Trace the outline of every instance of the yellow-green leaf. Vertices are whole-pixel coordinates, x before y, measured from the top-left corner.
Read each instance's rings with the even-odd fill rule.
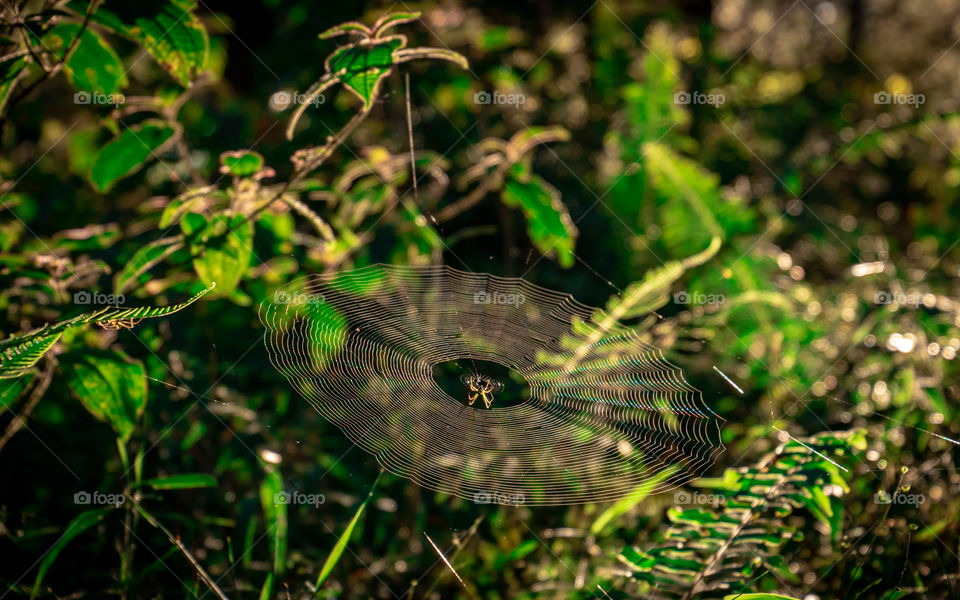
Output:
[[[535,175],[519,175],[516,168],[513,175],[507,180],[501,195],[503,202],[508,206],[521,208],[526,216],[528,234],[532,242],[542,254],[548,257],[555,257],[561,266],[568,268],[574,264],[574,245],[578,232],[566,208],[561,201],[559,192],[543,179]]]
[[[73,40],[79,35],[80,39],[75,45],[73,52],[67,57],[64,68],[65,73],[75,88],[84,92],[116,96],[127,83],[124,67],[116,53],[109,44],[95,32],[78,24],[72,23],[60,23],[49,30],[43,40],[43,44],[51,50],[61,59]],[[91,98],[78,95],[77,101],[81,103],[89,103]]]
[[[91,170],[90,178],[95,188],[102,192],[108,191],[118,180],[135,172],[153,155],[157,155],[161,148],[175,133],[174,129],[160,121],[152,120],[126,129],[102,148]]]
[[[88,411],[98,419],[109,423],[124,442],[129,439],[146,406],[147,392],[144,364],[118,352],[89,350],[81,353],[67,354],[61,361],[60,365],[68,385]]]
[[[209,284],[217,283],[219,295],[226,296],[231,295],[248,268],[252,254],[253,224],[239,215],[230,216],[218,215],[209,220],[202,215],[190,213],[181,222],[181,226],[188,240],[188,246],[193,257],[193,266],[201,280]]]
[[[203,473],[190,473],[186,474],[179,474],[157,477],[143,481],[142,484],[156,490],[171,490],[216,487],[217,483],[216,478],[211,475]]]
[[[190,86],[198,73],[206,67],[210,46],[207,32],[200,20],[192,11],[198,4],[189,0],[161,0],[129,2],[122,0],[109,0],[92,14],[92,20],[137,42],[166,70],[183,86]],[[68,5],[78,12],[85,12],[85,3],[75,0]]]

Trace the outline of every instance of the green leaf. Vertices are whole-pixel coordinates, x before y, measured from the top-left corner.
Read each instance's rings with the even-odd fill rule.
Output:
[[[315,586],[315,597],[339,560],[348,543],[353,531],[360,519],[366,506],[370,500],[383,472],[381,471],[378,475],[373,484],[368,495],[358,508],[354,516],[344,531],[338,539],[334,547],[328,556],[318,576]]]
[[[268,472],[260,488],[260,498],[266,521],[268,535],[269,535],[274,558],[273,573],[282,574],[285,569],[287,541],[287,510],[288,504],[281,499],[284,492],[282,476],[278,470]]]
[[[117,274],[114,284],[114,289],[117,294],[121,294],[132,285],[136,283],[136,279],[141,275],[173,253],[184,247],[183,243],[175,237],[171,237],[153,241],[137,250],[133,257],[125,263],[124,268]]]
[[[39,592],[42,581],[52,565],[66,545],[80,534],[102,521],[111,509],[100,509],[83,512],[71,521],[64,532],[46,554],[41,562],[31,593],[31,599],[35,598]]]
[[[199,72],[206,67],[210,47],[208,35],[200,20],[192,11],[197,4],[188,0],[139,0],[135,2],[126,2],[122,0],[110,0],[96,10],[92,17],[94,21],[138,43],[183,86],[189,87]],[[68,6],[79,12],[85,12],[85,3],[74,0]]]
[[[371,33],[371,30],[363,24],[355,21],[349,21],[334,26],[322,32],[317,36],[321,39],[328,39],[343,35],[351,34],[367,36]]]
[[[202,215],[190,213],[181,222],[181,226],[188,239],[188,247],[193,257],[194,268],[201,280],[208,284],[217,283],[219,295],[227,296],[231,295],[248,268],[252,254],[253,232],[253,224],[241,215],[232,216],[218,215],[209,220]]]
[[[90,178],[96,189],[102,192],[108,191],[116,181],[137,171],[151,155],[156,155],[160,149],[174,134],[175,130],[159,120],[151,120],[127,129],[102,148],[91,170]]]
[[[127,84],[127,80],[122,62],[110,45],[91,29],[74,23],[60,23],[49,30],[44,37],[43,44],[49,47],[60,60],[73,40],[79,35],[80,37],[73,51],[67,58],[64,68],[64,72],[75,88],[84,92],[93,92],[116,96]]]
[[[264,162],[263,156],[254,151],[242,150],[224,152],[220,156],[221,172],[230,174],[239,177],[248,177],[254,175],[262,169]]]
[[[192,211],[199,204],[207,202],[210,197],[224,194],[218,190],[217,185],[210,185],[191,190],[173,199],[165,208],[161,216],[159,223],[159,228],[166,228],[179,222],[182,217],[187,213]]]
[[[733,594],[725,596],[723,600],[799,600],[793,597],[778,594],[768,593],[747,593],[743,594]]]
[[[523,173],[521,168],[514,168],[506,182],[501,194],[503,202],[508,206],[521,207],[526,217],[528,234],[532,242],[543,255],[556,258],[562,267],[569,268],[574,264],[574,244],[578,233],[566,208],[561,201],[559,192],[548,183],[536,175]]]
[[[262,587],[261,592],[259,596],[259,600],[270,600],[272,593],[272,589],[274,578],[274,574],[272,571],[267,573],[267,576]]]
[[[619,295],[612,298],[607,306],[607,312],[614,321],[645,315],[668,303],[671,286],[689,269],[703,264],[715,256],[722,246],[720,237],[714,237],[707,248],[682,260],[669,261],[662,266],[649,270],[642,280],[632,283]]]
[[[89,350],[82,353],[68,354],[61,360],[61,367],[68,385],[88,411],[98,419],[110,423],[122,441],[128,440],[146,407],[147,395],[146,374],[143,364],[118,352]]]
[[[12,406],[28,387],[33,378],[33,372],[27,376],[18,378],[13,380],[0,380],[0,414]]]
[[[412,22],[418,19],[422,13],[418,12],[399,12],[387,14],[379,18],[374,24],[371,30],[374,35],[379,37],[379,34],[387,30],[400,24]]]
[[[609,523],[637,506],[648,496],[650,492],[675,474],[680,468],[680,464],[668,466],[644,483],[630,494],[616,502],[601,514],[593,523],[590,530],[593,535],[600,535]]]
[[[394,63],[393,52],[405,45],[406,41],[402,36],[392,36],[374,43],[355,44],[340,47],[326,59],[327,70],[339,78],[342,83],[362,101],[365,109],[371,108],[382,81],[389,73]]]
[[[42,357],[45,352],[57,342],[66,330],[92,323],[108,325],[115,322],[125,320],[162,317],[176,312],[190,305],[214,287],[210,286],[183,303],[165,307],[137,307],[129,308],[107,307],[33,330],[29,332],[0,341],[0,379],[21,377]]]
[[[26,72],[24,68],[27,63],[26,58],[17,58],[0,63],[0,114],[2,114],[8,100],[20,77]]]
[[[494,562],[494,569],[498,571],[511,562],[522,559],[537,549],[541,545],[539,540],[534,539],[523,542],[516,547],[508,554],[498,554]]]
[[[751,211],[736,200],[727,199],[721,193],[719,176],[705,169],[694,160],[678,155],[665,145],[651,142],[644,145],[646,164],[651,174],[658,203],[658,219],[662,232],[663,243],[676,255],[685,255],[705,247],[713,237],[727,238],[730,234],[748,229],[753,217]]]
[[[200,488],[217,487],[217,479],[211,475],[203,473],[189,473],[187,474],[179,474],[157,477],[143,481],[142,484],[150,487],[156,490],[174,490]]]

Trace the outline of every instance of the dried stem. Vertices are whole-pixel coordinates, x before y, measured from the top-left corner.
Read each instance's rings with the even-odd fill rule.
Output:
[[[47,354],[45,369],[40,376],[31,393],[30,397],[19,415],[15,417],[8,425],[2,437],[0,437],[0,451],[2,451],[8,441],[21,429],[25,426],[28,418],[43,396],[52,380],[56,364],[56,360]]]

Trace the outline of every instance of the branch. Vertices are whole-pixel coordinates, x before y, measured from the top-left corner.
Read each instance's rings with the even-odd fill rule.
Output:
[[[150,524],[159,529],[166,535],[170,542],[182,552],[194,568],[202,581],[222,600],[229,600],[213,579],[203,568],[197,560],[179,538],[157,520],[138,503],[133,498],[128,495],[127,497]]]
[[[8,425],[2,437],[0,437],[0,451],[2,451],[8,441],[21,429],[25,426],[27,420],[43,396],[52,380],[56,364],[56,360],[47,354],[46,366],[39,379],[35,385],[27,402],[19,415],[15,417]]]

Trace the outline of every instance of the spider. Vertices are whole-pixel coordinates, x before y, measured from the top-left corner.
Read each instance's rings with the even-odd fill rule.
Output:
[[[118,330],[122,328],[130,329],[137,325],[142,319],[130,318],[132,319],[116,319],[98,322],[97,325],[107,330]]]
[[[503,387],[502,383],[485,375],[475,374],[466,374],[461,377],[461,382],[468,387],[468,405],[472,406],[478,398],[482,398],[486,408],[491,408],[494,400],[493,393],[500,391]]]

